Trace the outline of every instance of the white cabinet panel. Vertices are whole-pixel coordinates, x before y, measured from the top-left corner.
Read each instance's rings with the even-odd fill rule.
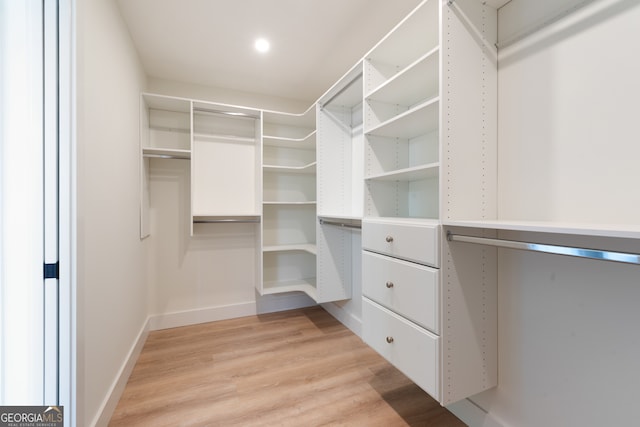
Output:
[[[437,221],[408,221],[377,219],[365,219],[363,223],[363,249],[385,254],[395,257],[436,267],[439,267],[438,245],[439,227]]]
[[[439,361],[439,337],[423,329],[364,297],[363,302],[363,340],[438,401],[440,397],[440,392],[438,371]]]
[[[363,295],[432,331],[437,334],[439,330],[438,300],[439,294],[439,274],[438,270],[420,265],[364,251],[362,260],[363,270]]]
[[[255,142],[228,141],[213,138],[206,140],[194,140],[192,158],[193,178],[193,216],[231,215],[259,215],[260,209],[256,202],[256,167],[255,160],[257,148]]]

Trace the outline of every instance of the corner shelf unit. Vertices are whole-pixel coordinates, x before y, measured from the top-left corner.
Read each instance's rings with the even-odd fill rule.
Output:
[[[260,264],[263,278],[257,285],[258,292],[262,295],[290,292],[303,292],[317,301],[316,278],[316,236],[315,227],[316,205],[316,147],[315,110],[311,108],[301,115],[269,111],[263,112],[263,163],[261,167],[263,178],[262,204],[263,216]]]

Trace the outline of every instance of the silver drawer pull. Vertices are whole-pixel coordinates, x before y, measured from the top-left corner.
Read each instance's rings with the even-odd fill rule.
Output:
[[[394,338],[390,336],[387,336],[386,338],[386,342],[389,343],[389,344],[394,342]]]
[[[388,288],[392,288],[394,287],[394,283],[390,281],[387,281],[386,283],[386,287]]]
[[[394,240],[392,236],[387,236],[385,240],[386,240],[386,242],[390,243],[394,241],[392,240]]]

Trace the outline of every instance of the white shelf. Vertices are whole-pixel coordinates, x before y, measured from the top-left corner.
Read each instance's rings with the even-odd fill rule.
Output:
[[[367,54],[366,58],[376,61],[403,67],[421,55],[437,46],[439,42],[439,1],[429,1],[421,7],[415,10],[401,22]]]
[[[305,279],[277,282],[264,282],[263,293],[264,295],[271,294],[277,294],[287,292],[303,292],[310,296],[312,299],[317,300],[316,282],[316,278],[305,278]]]
[[[153,147],[143,147],[142,151],[144,157],[161,158],[184,159],[191,159],[191,154],[190,150],[182,149],[157,148]]]
[[[193,135],[194,139],[199,140],[220,140],[232,142],[247,143],[255,143],[256,139],[252,137],[243,137],[231,135],[216,134],[202,133],[194,133]]]
[[[362,92],[363,76],[361,63],[358,63],[339,81],[326,92],[318,102],[321,108],[335,106],[351,108],[362,102]]]
[[[439,123],[439,97],[437,97],[426,101],[380,124],[365,132],[368,135],[401,138],[412,138],[438,129]]]
[[[272,135],[263,135],[263,145],[268,146],[284,147],[288,148],[311,149],[315,148],[316,138],[316,130],[313,130],[304,136],[300,137],[287,137]]]
[[[394,224],[415,225],[419,226],[422,225],[435,226],[439,226],[440,222],[436,219],[423,218],[403,217],[364,217],[362,222],[371,222],[389,224]]]
[[[365,177],[366,180],[385,181],[414,181],[438,177],[439,171],[439,163],[429,164],[407,168]]]
[[[268,110],[263,111],[263,120],[265,124],[270,124],[291,127],[307,127],[311,128],[315,127],[315,106],[311,106],[306,111],[299,113],[293,113]]]
[[[263,205],[284,206],[310,205],[315,205],[318,203],[315,201],[269,201],[265,200],[264,202],[263,200]]]
[[[423,100],[427,96],[437,96],[439,89],[439,74],[438,70],[439,60],[439,48],[436,48],[424,55],[381,85],[374,89],[365,97],[376,101],[404,105],[413,105]]]
[[[345,215],[335,214],[318,214],[318,218],[327,220],[336,221],[342,221],[347,222],[354,225],[361,223],[362,217],[360,216]]]
[[[147,93],[141,93],[146,108],[165,111],[174,112],[190,113],[191,107],[191,99],[183,98]]]
[[[633,239],[640,239],[640,225],[606,224],[580,223],[548,221],[529,221],[507,220],[448,220],[443,222],[443,225],[448,226],[502,230],[534,232],[602,237],[628,238]]]
[[[263,171],[266,172],[276,173],[303,174],[313,174],[316,172],[316,168],[317,162],[313,162],[303,166],[291,166],[269,165],[263,165]]]
[[[291,251],[305,252],[316,256],[316,244],[290,244],[288,245],[279,245],[263,246],[263,252],[293,252]]]
[[[317,204],[318,203],[314,200],[303,202],[285,202],[274,200],[266,200],[262,202],[263,205],[272,206],[313,206]]]

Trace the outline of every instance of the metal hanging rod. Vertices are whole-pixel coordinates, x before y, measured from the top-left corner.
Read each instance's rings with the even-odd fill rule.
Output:
[[[195,224],[199,224],[222,223],[260,223],[260,218],[225,218],[223,219],[217,219],[195,220],[192,222]]]
[[[454,234],[449,231],[447,231],[447,241],[454,241],[500,247],[513,249],[524,250],[583,258],[599,260],[629,264],[640,265],[640,254],[618,252],[595,249],[580,248],[556,245],[525,242],[491,238],[477,237]]]
[[[360,229],[361,229],[361,225],[357,224],[349,224],[344,222],[327,220],[320,218],[318,222],[322,225],[329,225],[341,227],[345,228]]]

